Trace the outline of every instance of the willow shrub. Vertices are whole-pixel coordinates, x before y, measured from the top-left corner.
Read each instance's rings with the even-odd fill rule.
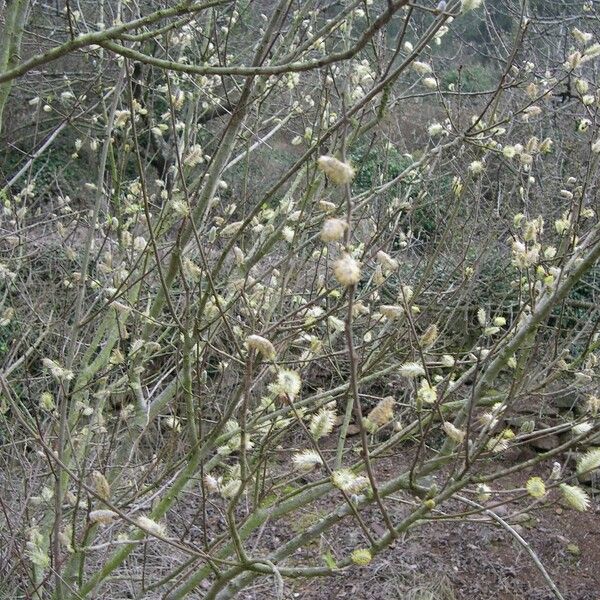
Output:
[[[5,121],[3,131],[25,154],[5,177],[1,276],[3,349],[1,433],[3,595],[37,598],[117,597],[127,588],[138,598],[230,598],[259,578],[274,578],[277,594],[291,579],[324,576],[367,565],[400,535],[437,517],[482,513],[516,533],[493,509],[518,499],[526,511],[560,502],[585,511],[591,500],[579,481],[600,466],[598,450],[582,453],[577,463],[560,464],[565,449],[582,449],[598,432],[597,359],[597,305],[592,300],[565,326],[560,317],[600,255],[600,226],[597,219],[598,99],[593,67],[600,50],[582,15],[573,15],[566,62],[558,38],[540,38],[535,15],[515,11],[513,45],[495,44],[501,75],[492,88],[465,94],[459,78],[445,86],[445,73],[453,71],[453,20],[489,18],[482,0],[441,2],[435,10],[398,0],[335,4],[282,0],[276,5],[185,1],[166,9],[129,2],[86,3],[57,17],[21,2],[8,3],[0,77]],[[574,394],[580,410],[549,427],[532,419],[512,428],[510,419],[559,385]],[[90,177],[70,187],[61,176],[37,179],[63,135],[72,143],[69,160]],[[520,463],[513,450],[532,439],[561,433],[561,444]],[[45,18],[57,34],[42,50],[32,37]],[[273,525],[306,522],[306,527],[278,527],[279,544],[268,545]],[[354,533],[354,549],[335,542],[341,528]],[[401,136],[409,115],[420,133],[415,140]],[[542,67],[530,49],[535,42],[548,43]],[[558,598],[561,594],[533,551],[527,549]],[[556,95],[573,81],[571,102],[564,107]],[[314,550],[321,539],[332,551]],[[20,36],[22,16],[31,26]]]

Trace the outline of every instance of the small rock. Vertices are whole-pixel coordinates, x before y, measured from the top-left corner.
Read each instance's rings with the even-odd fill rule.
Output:
[[[562,410],[572,410],[584,400],[583,396],[579,391],[569,387],[565,388],[561,383],[557,381],[549,387],[548,391],[550,395],[550,399],[549,404],[552,406]]]
[[[549,434],[539,438],[535,438],[529,441],[529,445],[538,450],[546,451],[551,450],[556,448],[560,445],[560,441],[558,436],[554,434]]]
[[[513,524],[514,523],[526,524],[532,520],[532,516],[528,513],[523,513],[515,515],[515,516],[512,520]]]

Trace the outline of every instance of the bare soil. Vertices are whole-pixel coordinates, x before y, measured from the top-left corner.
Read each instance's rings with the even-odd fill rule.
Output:
[[[352,599],[359,600],[550,600],[556,598],[529,555],[509,532],[479,515],[473,515],[465,520],[457,521],[439,520],[413,529],[378,556],[367,567],[346,569],[330,577],[301,581],[286,580],[284,598],[314,600]],[[531,498],[524,498],[493,509],[507,521],[529,544],[544,566],[565,600],[600,600],[600,503],[594,498],[588,512],[581,513],[563,506],[556,490],[551,490],[545,500],[532,508]],[[335,558],[342,558],[362,544],[360,534],[341,527],[330,532],[318,547],[311,548],[293,557],[298,559],[312,557],[311,564],[319,564],[319,555],[329,551]],[[277,599],[273,580],[263,580],[240,594],[243,599]],[[260,544],[266,549],[274,549],[290,535],[289,527],[302,528],[301,522],[279,524],[268,533],[271,539]],[[382,477],[399,471],[398,459],[387,459],[377,466]],[[375,533],[379,535],[385,532],[382,519],[373,511],[364,518]],[[439,515],[458,513],[466,508],[456,500],[440,506]],[[505,487],[521,488],[532,473],[523,473],[514,481],[502,480]],[[404,504],[389,502],[385,504],[398,518],[408,510]],[[495,469],[510,465],[511,456],[493,461]],[[538,466],[535,474],[546,473],[552,465]],[[497,496],[488,501],[489,505],[498,504]]]

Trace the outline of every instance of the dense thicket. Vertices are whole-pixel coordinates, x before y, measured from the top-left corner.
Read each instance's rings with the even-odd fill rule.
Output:
[[[0,596],[22,598],[140,597],[229,599],[262,578],[273,578],[278,598],[287,582],[366,565],[403,533],[443,518],[465,518],[473,512],[502,520],[490,510],[519,499],[523,511],[561,503],[584,512],[592,501],[585,487],[600,464],[598,437],[598,161],[600,157],[597,14],[593,3],[462,0],[414,3],[405,0],[337,2],[186,0],[176,4],[133,0],[45,4],[25,0],[3,1],[0,44],[0,193],[2,204],[0,251],[0,506]],[[310,519],[273,547],[268,533],[308,515]],[[556,598],[562,594],[535,554],[527,549]],[[533,442],[544,450],[531,458],[515,451]],[[343,531],[352,532],[354,547],[335,544]]]

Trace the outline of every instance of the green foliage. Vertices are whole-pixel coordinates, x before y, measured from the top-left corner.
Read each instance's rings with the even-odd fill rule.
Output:
[[[509,36],[514,29],[516,21],[507,9],[506,2],[487,2],[486,6],[489,16],[489,23],[483,16],[481,12],[477,11],[472,11],[466,14],[458,26],[460,33],[461,39],[472,45],[476,45],[480,51],[485,51],[493,56],[495,49],[490,39],[490,22],[492,23],[495,30]],[[549,2],[542,0],[545,5]],[[486,55],[482,53],[484,60]],[[472,52],[468,54],[476,54]]]
[[[592,306],[596,305],[597,291],[600,286],[600,266],[595,266],[576,284],[572,290],[566,303],[555,308],[552,314],[552,318],[557,324],[560,319],[562,329],[569,329],[577,326],[578,322],[588,317]],[[582,340],[579,345],[583,347],[587,340]]]
[[[386,180],[392,179],[397,176],[412,163],[412,159],[403,155],[394,147],[388,148],[383,152],[378,148],[371,147],[367,148],[359,148],[350,154],[351,161],[358,171],[352,187],[358,191],[365,191],[370,189],[382,181],[382,177]]]
[[[46,153],[35,161],[35,173],[34,177],[36,197],[45,196],[49,197],[58,193],[73,193],[73,190],[79,191],[82,187],[82,182],[89,182],[90,170],[89,160],[83,158],[73,159],[70,154],[74,151],[74,136],[65,135],[61,143],[56,145],[51,152]],[[4,165],[4,171],[8,175],[17,171],[22,165],[23,160],[19,160],[20,155],[13,153],[6,161]],[[19,186],[23,186],[27,183],[27,179],[22,179],[12,190],[14,194],[20,191]]]
[[[463,66],[449,71],[443,75],[442,83],[442,87],[446,89],[452,84],[456,89],[466,93],[474,93],[494,89],[497,82],[497,75],[492,68],[479,64],[471,64],[473,65]]]

